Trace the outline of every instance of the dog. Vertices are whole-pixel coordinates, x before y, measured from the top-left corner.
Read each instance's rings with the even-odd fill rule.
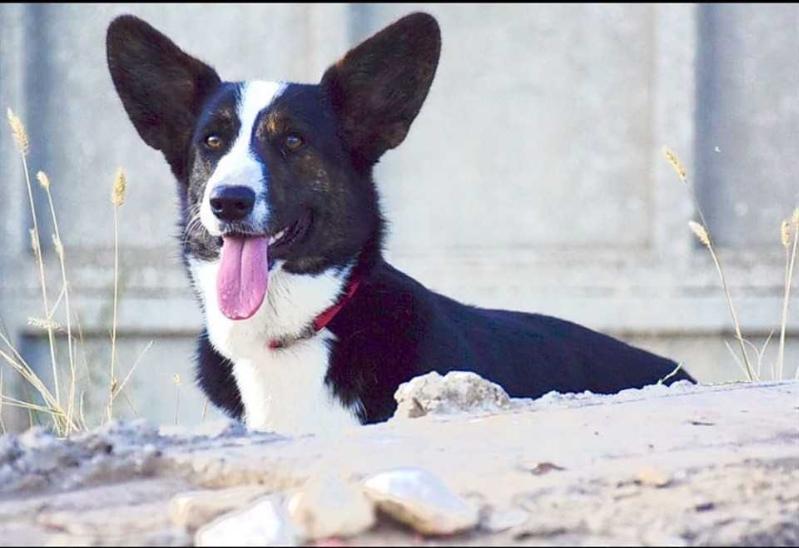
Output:
[[[549,391],[611,393],[660,381],[694,380],[673,362],[568,321],[532,313],[485,309],[463,304],[432,291],[386,262],[381,254],[385,230],[372,170],[385,151],[397,147],[405,138],[428,93],[437,68],[441,45],[439,25],[431,15],[413,12],[363,41],[325,71],[318,85],[264,81],[224,82],[213,68],[186,53],[155,28],[131,15],[120,16],[109,24],[106,43],[108,65],[115,88],[134,127],[146,144],[162,152],[177,182],[183,260],[205,317],[198,345],[197,382],[212,403],[255,430],[267,430],[289,435],[336,432],[351,425],[385,421],[396,408],[393,395],[400,384],[427,372],[472,371],[502,386],[513,397],[537,397]]]

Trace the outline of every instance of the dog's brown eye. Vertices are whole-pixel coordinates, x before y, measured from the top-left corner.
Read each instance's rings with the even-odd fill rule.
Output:
[[[285,145],[287,150],[291,151],[295,151],[302,147],[304,143],[301,137],[292,133],[285,138]]]
[[[206,147],[213,150],[221,149],[223,143],[222,139],[217,135],[212,134],[205,138],[205,143]]]

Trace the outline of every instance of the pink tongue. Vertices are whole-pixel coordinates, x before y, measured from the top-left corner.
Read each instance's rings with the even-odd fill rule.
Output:
[[[224,237],[222,246],[220,267],[217,280],[217,289],[219,306],[222,313],[228,318],[234,320],[242,320],[251,317],[258,309],[262,303],[266,293],[268,277],[267,250],[267,239],[263,237],[253,238],[231,237]]]

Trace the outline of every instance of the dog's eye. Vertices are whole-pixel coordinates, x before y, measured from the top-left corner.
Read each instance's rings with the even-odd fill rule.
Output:
[[[217,135],[213,134],[206,137],[204,143],[207,148],[213,150],[217,150],[221,148],[223,144],[222,138]]]
[[[286,137],[284,142],[287,150],[293,152],[298,150],[302,147],[304,143],[303,139],[299,136],[295,134],[291,134]]]

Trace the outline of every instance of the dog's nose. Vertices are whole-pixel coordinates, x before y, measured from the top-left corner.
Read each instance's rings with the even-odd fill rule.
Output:
[[[214,189],[211,194],[210,203],[213,214],[220,220],[230,222],[240,220],[244,218],[252,212],[256,198],[255,192],[250,188],[243,186],[221,186]]]

